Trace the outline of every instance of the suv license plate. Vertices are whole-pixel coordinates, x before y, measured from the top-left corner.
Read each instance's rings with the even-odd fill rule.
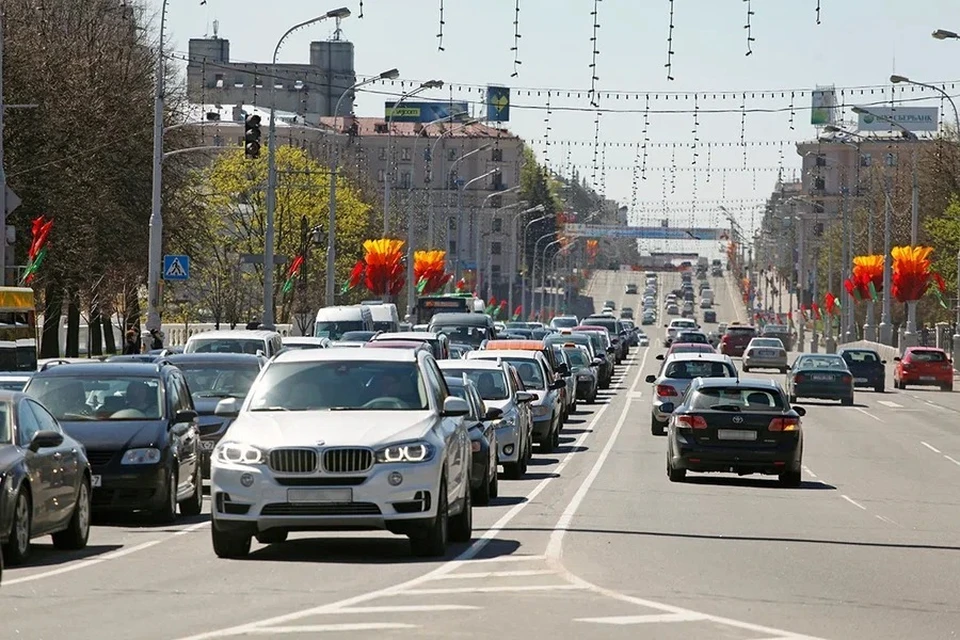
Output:
[[[102,486],[102,479],[100,475],[92,475],[91,480],[91,485],[94,489]]]
[[[722,440],[754,441],[757,439],[757,432],[749,430],[730,430],[720,429],[718,432],[718,438]]]
[[[339,504],[352,502],[352,489],[348,488],[341,489],[287,489],[287,500],[291,503],[337,503]]]
[[[867,383],[868,381],[868,379],[867,378],[859,377],[854,379],[855,383]]]
[[[200,445],[201,449],[205,451],[211,451],[215,448],[216,442],[211,440],[201,440]]]

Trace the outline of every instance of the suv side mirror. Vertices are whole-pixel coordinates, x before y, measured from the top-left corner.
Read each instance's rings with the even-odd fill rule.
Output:
[[[190,423],[197,419],[198,415],[197,411],[193,410],[178,410],[174,416],[174,424]]]
[[[556,380],[550,383],[549,389],[554,390],[564,389],[566,386],[566,381],[561,379],[560,380]]]
[[[441,413],[442,416],[447,417],[455,417],[469,415],[470,409],[466,401],[458,397],[448,396],[444,401]]]
[[[238,416],[240,407],[239,399],[235,398],[226,398],[219,401],[216,406],[214,412],[216,416],[234,418]]]
[[[484,416],[484,420],[489,421],[500,419],[502,417],[503,413],[502,409],[495,407],[488,407]]]
[[[655,382],[657,378],[655,375],[649,374],[651,375],[647,375],[645,379],[646,383],[651,384],[655,383]]]
[[[29,448],[32,452],[36,452],[42,448],[50,448],[60,446],[64,440],[63,434],[54,430],[42,430],[35,433],[34,437],[30,440]]]
[[[536,397],[535,395],[529,392],[524,391],[520,391],[515,394],[515,401],[519,403],[528,403],[533,401]]]

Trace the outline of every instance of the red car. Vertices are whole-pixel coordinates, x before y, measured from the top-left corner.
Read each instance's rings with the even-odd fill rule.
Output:
[[[731,324],[727,329],[720,342],[719,349],[719,353],[732,357],[742,357],[745,350],[749,343],[758,333],[755,327],[748,325],[741,325]]]
[[[954,375],[952,361],[943,349],[923,347],[908,347],[902,357],[895,357],[894,384],[895,388],[905,389],[908,384],[919,385],[939,386],[943,391],[952,391]]]

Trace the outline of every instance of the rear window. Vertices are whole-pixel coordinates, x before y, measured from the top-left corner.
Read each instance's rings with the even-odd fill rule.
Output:
[[[783,410],[785,406],[782,397],[779,392],[775,392],[768,389],[735,387],[731,388],[702,388],[696,392],[691,400],[692,409],[705,410],[717,408],[730,408],[735,407],[741,411],[760,411]]]
[[[875,363],[881,361],[876,353],[868,351],[845,351],[842,355],[844,360],[850,363]]]
[[[910,362],[945,362],[946,358],[944,353],[937,351],[912,351],[910,354]]]
[[[686,360],[669,363],[666,368],[665,375],[667,378],[688,380],[700,377],[719,378],[735,377],[735,373],[729,365],[723,362],[709,361]]]
[[[834,356],[832,357],[822,356],[824,357],[807,356],[809,357],[803,357],[798,360],[796,368],[811,369],[811,368],[830,369],[846,369],[846,364],[842,358]]]
[[[727,335],[738,337],[752,336],[756,334],[755,328],[749,327],[728,327],[726,331]]]

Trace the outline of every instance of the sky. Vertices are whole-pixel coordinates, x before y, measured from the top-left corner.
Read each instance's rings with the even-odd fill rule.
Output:
[[[800,163],[794,143],[817,136],[810,122],[811,89],[835,84],[846,107],[840,110],[844,120],[853,120],[849,105],[888,105],[909,98],[911,106],[942,106],[935,92],[891,87],[888,76],[894,72],[920,81],[944,85],[951,96],[960,95],[960,40],[937,41],[929,34],[938,28],[960,31],[960,7],[948,0],[750,0],[363,0],[326,0],[326,4],[300,0],[168,0],[167,45],[185,57],[189,38],[213,35],[214,20],[235,61],[269,61],[278,39],[290,26],[344,5],[353,15],[342,22],[343,38],[355,43],[357,75],[365,76],[398,67],[407,89],[428,78],[444,80],[446,87],[421,97],[474,101],[479,109],[488,83],[512,87],[509,129],[525,140],[552,169],[568,175],[575,169],[609,197],[631,207],[631,224],[649,226],[667,217],[673,226],[720,226],[719,204],[724,206],[747,228],[759,223],[761,208],[779,179],[796,178]],[[330,38],[334,23],[329,20],[291,35],[279,54],[282,62],[308,62],[310,41]],[[359,93],[356,102],[357,116],[383,115],[384,101],[403,91],[398,83],[369,85],[373,93]],[[443,9],[443,39],[438,38],[441,4]],[[667,56],[672,10],[672,56]],[[147,0],[158,13],[162,0]]]

